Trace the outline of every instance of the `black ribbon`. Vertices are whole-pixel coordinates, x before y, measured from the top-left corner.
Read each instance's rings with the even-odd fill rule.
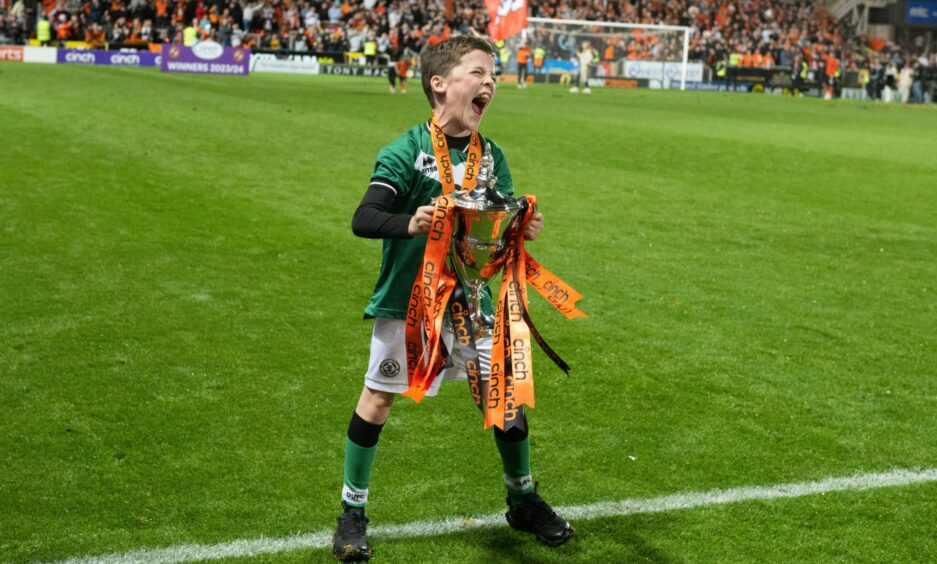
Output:
[[[541,349],[554,363],[559,368],[568,376],[570,367],[543,338],[536,328],[522,299],[519,299],[520,306],[523,318],[529,329],[531,334]],[[513,231],[511,241],[516,240],[517,231],[521,229],[520,218],[523,218],[530,204],[526,197],[522,197],[517,200],[520,205],[520,209],[517,216],[519,221],[512,227]],[[518,265],[521,258],[518,253],[513,263],[514,269],[514,279],[518,281]],[[515,249],[514,252],[520,251]]]

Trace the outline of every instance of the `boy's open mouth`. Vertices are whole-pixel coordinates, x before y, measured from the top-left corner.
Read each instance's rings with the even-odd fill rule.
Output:
[[[472,99],[472,107],[477,116],[481,116],[484,110],[491,100],[491,96],[488,94],[480,94]]]

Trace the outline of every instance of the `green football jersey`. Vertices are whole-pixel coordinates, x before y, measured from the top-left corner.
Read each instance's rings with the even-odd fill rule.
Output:
[[[387,212],[399,214],[414,214],[418,207],[430,204],[442,191],[434,155],[428,121],[414,127],[378,152],[370,185],[379,185],[394,191],[395,198]],[[420,236],[410,239],[384,239],[382,261],[379,276],[370,302],[365,309],[365,318],[375,317],[405,319],[410,291],[422,261],[427,237]],[[489,139],[481,137],[482,149],[490,142],[494,166],[494,174],[497,178],[496,189],[505,195],[513,195],[513,184],[507,163],[500,147]],[[449,152],[453,167],[456,189],[460,189],[465,170],[469,137],[459,146],[450,142]],[[492,309],[489,302],[484,308],[490,313]]]

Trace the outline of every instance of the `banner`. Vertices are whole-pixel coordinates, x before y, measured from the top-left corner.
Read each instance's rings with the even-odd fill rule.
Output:
[[[23,62],[28,63],[55,64],[57,61],[57,55],[58,49],[49,47],[35,47],[27,46],[23,48],[24,57]]]
[[[0,45],[0,62],[24,62],[24,54],[23,47],[19,46],[8,46]]]
[[[690,82],[688,81],[685,86],[685,90],[706,91],[721,91],[744,92],[749,92],[749,85],[737,84],[730,85],[720,81],[708,82]],[[671,82],[668,88],[675,89],[679,89],[680,85],[679,82]]]
[[[161,63],[160,67],[162,72],[230,75],[247,76],[250,72],[250,48],[226,48],[215,42],[209,41],[203,41],[191,47],[175,44],[170,44],[163,45]]]
[[[306,56],[298,55],[285,58],[277,58],[277,56],[272,54],[252,54],[250,67],[252,72],[265,72],[295,74],[319,74],[319,64],[316,56]]]
[[[937,25],[937,1],[929,0],[907,0],[907,6],[906,23],[910,25]]]
[[[323,64],[319,66],[319,74],[324,74],[348,76],[380,77],[387,78],[389,73],[389,67],[385,66],[369,66],[341,64]]]
[[[664,80],[680,82],[682,63],[676,62],[662,62],[629,60],[625,62],[624,73],[627,78],[664,81]],[[699,62],[688,62],[686,78],[687,82],[699,82],[703,80],[703,64]]]
[[[489,35],[492,41],[503,40],[522,32],[527,26],[527,7],[526,0],[485,0],[486,8],[490,18]]]
[[[61,64],[73,64],[144,67],[154,67],[160,65],[160,56],[146,51],[118,51],[75,49],[58,49],[56,63]]]

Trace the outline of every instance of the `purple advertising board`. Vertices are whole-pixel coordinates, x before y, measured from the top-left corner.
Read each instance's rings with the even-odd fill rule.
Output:
[[[114,51],[79,49],[57,49],[57,64],[74,64],[97,65],[152,67],[159,66],[161,58],[159,54],[143,51]]]
[[[175,44],[162,46],[161,72],[233,75],[245,76],[250,73],[250,48],[226,48],[215,42],[206,41],[198,43],[192,47]]]
[[[931,0],[907,0],[906,4],[907,8],[907,13],[906,22],[910,25],[923,25],[932,26],[937,25],[937,1]]]

